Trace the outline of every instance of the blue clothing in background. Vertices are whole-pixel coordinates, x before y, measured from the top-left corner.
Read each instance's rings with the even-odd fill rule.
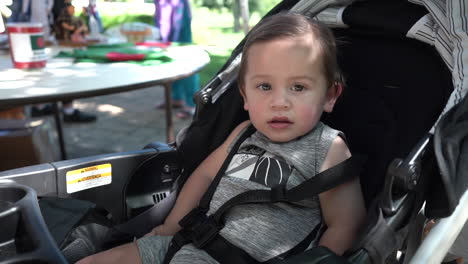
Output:
[[[90,17],[93,16],[98,26],[99,32],[99,33],[103,33],[104,31],[101,17],[99,12],[97,9],[96,5],[89,4],[87,7],[85,7],[88,14],[88,20],[87,22],[89,30],[90,28]]]
[[[12,12],[11,16],[7,19],[7,22],[29,22],[30,20],[31,10],[28,8],[24,13],[23,6],[23,0],[15,0],[10,7],[10,8]]]
[[[159,28],[161,36],[161,40],[165,42],[175,42],[192,43],[191,18],[190,4],[188,0],[155,0],[156,13],[155,14],[155,25]],[[189,77],[174,82],[172,86],[172,96],[173,100],[183,100],[186,106],[191,107],[195,106],[193,99],[193,94],[199,90],[199,75],[196,74]]]

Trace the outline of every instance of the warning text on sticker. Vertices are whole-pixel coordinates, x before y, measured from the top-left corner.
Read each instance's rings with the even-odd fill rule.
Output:
[[[104,164],[80,169],[67,172],[66,176],[67,186],[67,193],[71,193],[76,192],[109,184],[112,182],[112,171],[111,164]]]

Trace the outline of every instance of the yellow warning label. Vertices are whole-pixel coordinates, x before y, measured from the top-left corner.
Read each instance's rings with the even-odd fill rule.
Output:
[[[67,184],[71,184],[80,182],[89,180],[96,179],[102,177],[111,176],[111,172],[107,172],[109,173],[98,174],[84,177],[70,181],[67,181]]]
[[[88,167],[67,172],[66,175],[67,193],[71,193],[80,191],[104,185],[110,184],[112,181],[112,168],[110,163],[107,164],[97,165],[96,166]]]

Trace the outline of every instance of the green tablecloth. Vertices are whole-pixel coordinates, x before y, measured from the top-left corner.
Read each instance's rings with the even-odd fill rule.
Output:
[[[101,44],[91,45],[84,49],[75,48],[70,52],[62,51],[55,57],[68,57],[75,58],[75,62],[83,62],[106,63],[116,62],[117,61],[109,58],[118,56],[122,54],[122,58],[127,58],[119,61],[125,61],[131,63],[135,63],[143,65],[156,65],[170,62],[173,60],[163,49],[139,47],[132,43],[122,43],[120,44]],[[127,59],[133,55],[139,55],[140,59],[138,60]],[[109,55],[113,52],[112,56]]]

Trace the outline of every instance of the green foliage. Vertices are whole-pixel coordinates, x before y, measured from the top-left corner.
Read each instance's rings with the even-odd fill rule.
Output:
[[[259,1],[249,1],[249,8],[251,5],[254,11],[255,12],[259,13],[259,15],[263,17],[263,16],[279,3],[283,0],[263,0]],[[252,3],[252,5],[251,2],[255,2],[255,4]],[[253,7],[254,5],[256,6],[254,7]]]
[[[243,38],[244,34],[240,32],[236,34],[233,30],[233,16],[228,10],[224,9],[219,10],[209,9],[205,7],[202,8],[194,6],[193,10],[192,29],[195,44],[203,46],[210,55],[210,62],[200,73],[201,84],[203,85],[213,78],[214,76],[225,63],[233,50]],[[252,23],[256,21],[258,16],[254,16]]]
[[[282,0],[249,0],[249,11],[252,13],[258,13],[262,16],[268,12],[272,8]],[[199,7],[205,7],[211,9],[220,10],[224,8],[231,10],[235,0],[192,0],[193,4]]]
[[[103,25],[104,29],[106,29],[111,28],[111,27],[120,25],[126,22],[142,22],[147,24],[154,25],[154,18],[152,15],[142,14],[132,14],[126,13],[128,14],[116,15],[108,15],[102,16]]]
[[[221,9],[221,8],[226,6],[224,2],[227,0],[224,0],[192,0],[192,4],[195,6],[200,7],[205,7],[211,9]],[[228,0],[228,1],[232,1],[230,0]]]

